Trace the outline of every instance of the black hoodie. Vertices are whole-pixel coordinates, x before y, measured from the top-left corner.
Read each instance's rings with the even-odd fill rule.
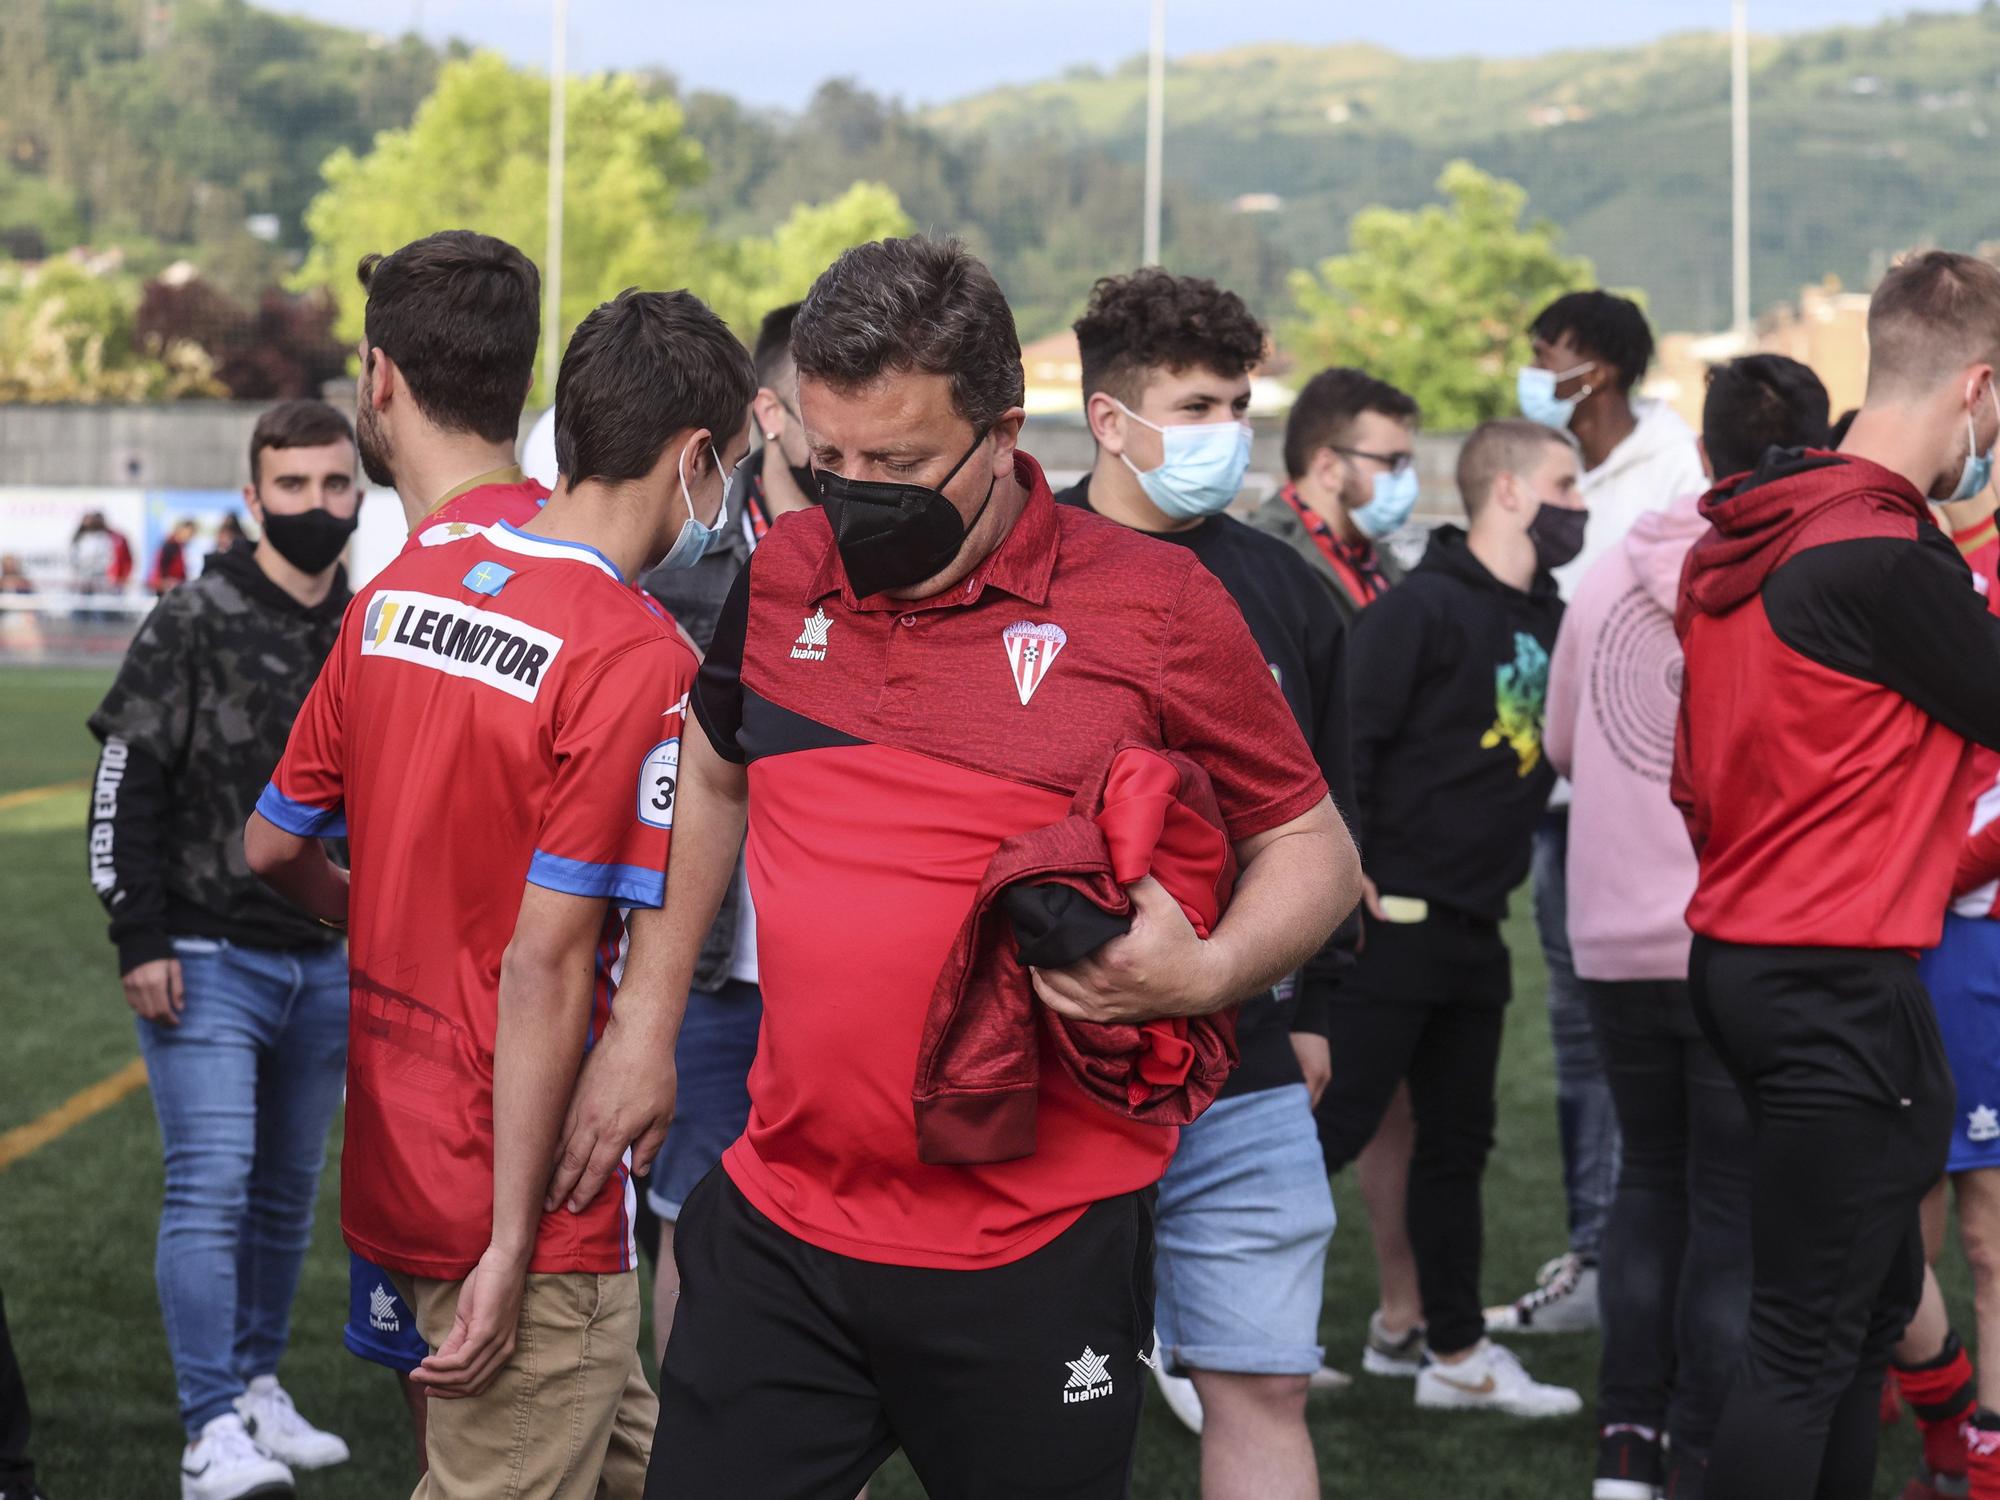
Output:
[[[1224,586],[1238,606],[1298,722],[1338,808],[1345,812],[1351,801],[1343,629],[1331,596],[1284,544],[1228,516],[1219,514],[1180,531],[1144,533],[1157,540],[1187,547]],[[1351,959],[1357,929],[1345,924],[1290,984],[1273,997],[1245,1002],[1236,1021],[1240,1063],[1220,1097],[1229,1098],[1299,1082],[1302,1074],[1289,1042],[1289,1033],[1327,1034],[1330,1004]],[[1091,510],[1088,475],[1056,496],[1057,502]]]
[[[1362,612],[1350,632],[1349,666],[1356,832],[1366,873],[1384,896],[1416,897],[1450,911],[1496,921],[1505,916],[1508,896],[1529,871],[1533,832],[1556,778],[1541,749],[1549,661],[1563,610],[1556,584],[1541,570],[1527,592],[1503,584],[1472,555],[1463,529],[1446,525],[1435,532],[1423,560],[1404,582]]]
[[[247,546],[213,556],[201,576],[166,593],[141,628],[89,726],[103,744],[94,785],[89,832],[90,880],[107,909],[121,973],[149,960],[171,957],[173,936],[217,938],[255,947],[293,949],[326,946],[335,934],[279,897],[246,868],[243,826],[283,752],[295,717],[331,649],[350,595],[343,571],[319,606],[304,607],[265,576]]]

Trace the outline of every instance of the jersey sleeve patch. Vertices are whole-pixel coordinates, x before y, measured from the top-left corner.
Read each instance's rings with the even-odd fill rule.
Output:
[[[488,596],[498,595],[503,587],[516,574],[514,570],[489,560],[478,563],[464,577],[463,586],[476,593]]]
[[[275,784],[268,784],[257,800],[256,810],[275,826],[297,837],[316,838],[336,838],[348,836],[342,807],[320,808],[293,799],[280,792]]]
[[[637,816],[641,823],[661,829],[671,829],[677,792],[680,740],[672,737],[655,745],[647,754],[642,764],[638,787]]]
[[[663,904],[665,871],[620,864],[599,864],[553,855],[539,849],[532,855],[527,882],[552,891],[581,897],[609,899],[628,907],[657,908]]]

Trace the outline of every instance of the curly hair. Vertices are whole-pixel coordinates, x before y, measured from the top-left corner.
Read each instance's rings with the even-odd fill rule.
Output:
[[[1575,350],[1587,357],[1607,362],[1617,373],[1619,389],[1629,392],[1644,376],[1655,355],[1655,340],[1643,311],[1634,300],[1601,290],[1572,292],[1554,300],[1538,314],[1529,329],[1530,336],[1554,343],[1567,333]]]
[[[1101,278],[1093,287],[1085,314],[1072,326],[1079,342],[1084,398],[1102,391],[1130,404],[1140,397],[1149,371],[1205,368],[1230,379],[1240,375],[1263,358],[1266,332],[1238,295],[1207,279],[1174,275],[1150,266],[1123,276]]]

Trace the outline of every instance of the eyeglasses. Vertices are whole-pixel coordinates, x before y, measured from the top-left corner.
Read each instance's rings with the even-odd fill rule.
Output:
[[[1380,464],[1392,475],[1401,475],[1414,465],[1415,455],[1408,451],[1386,454],[1329,444],[1330,450],[1347,457],[1365,459]]]

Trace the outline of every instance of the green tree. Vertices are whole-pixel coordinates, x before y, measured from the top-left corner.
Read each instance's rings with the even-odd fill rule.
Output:
[[[894,192],[879,183],[857,182],[838,198],[825,204],[801,204],[767,237],[749,237],[729,246],[700,288],[716,311],[748,339],[753,336],[758,321],[768,310],[803,297],[823,270],[844,250],[858,243],[909,234],[913,226]]]
[[[512,69],[498,55],[482,53],[447,66],[408,128],[381,133],[366,156],[339,148],[321,168],[326,186],[305,211],[313,248],[292,282],[299,288],[328,286],[338,301],[338,336],[359,340],[366,300],[354,272],[362,254],[394,248],[442,228],[470,228],[506,239],[540,264],[546,253],[548,81]],[[684,281],[703,254],[699,220],[676,205],[679,191],[699,179],[703,164],[699,146],[683,136],[681,109],[672,100],[648,98],[630,76],[605,75],[572,80],[568,90],[564,200],[564,278],[561,314],[565,334],[598,303],[630,285],[675,285]]]
[[[889,189],[860,182],[830,204],[798,206],[771,236],[728,241],[712,238],[682,196],[707,170],[701,147],[685,133],[682,107],[630,74],[572,79],[567,92],[562,322],[564,337],[595,306],[629,286],[693,289],[747,335],[768,306],[800,296],[841,249],[860,240],[908,230],[909,221]],[[366,300],[353,272],[363,253],[388,250],[442,228],[471,228],[503,237],[541,264],[546,252],[548,81],[484,52],[441,68],[437,88],[406,129],[382,133],[366,156],[341,148],[321,169],[326,186],[305,211],[313,249],[293,279],[294,287],[328,286],[339,301],[338,335],[359,339]]]
[[[128,277],[98,274],[72,261],[54,261],[34,270],[0,266],[0,403],[95,403],[152,401],[224,394],[201,348],[184,341],[144,345],[134,334],[139,289]]]
[[[1514,370],[1530,357],[1525,327],[1542,306],[1561,293],[1597,284],[1590,260],[1561,254],[1558,230],[1546,221],[1521,222],[1528,196],[1522,188],[1458,160],[1446,167],[1436,186],[1448,201],[1408,212],[1372,207],[1354,216],[1348,253],[1324,260],[1315,271],[1293,271],[1290,281],[1298,315],[1286,330],[1287,345],[1300,357],[1306,374],[1330,364],[1358,366],[1416,396],[1431,427],[1459,430],[1514,410]]]

